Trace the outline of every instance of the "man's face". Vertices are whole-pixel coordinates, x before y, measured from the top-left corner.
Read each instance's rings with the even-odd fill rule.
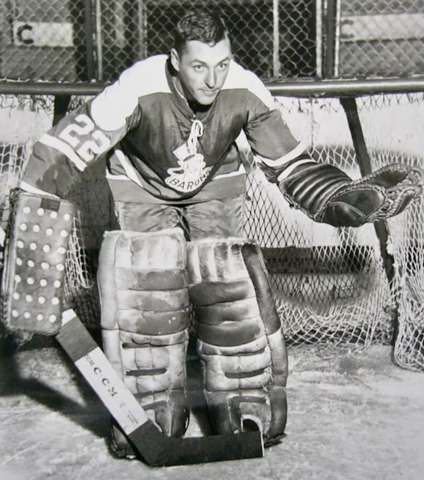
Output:
[[[171,53],[171,58],[172,64],[177,72],[177,85],[188,101],[195,101],[202,105],[210,105],[215,99],[222,87],[228,74],[231,57],[231,46],[229,38],[227,37],[212,46],[196,40],[188,41],[184,50],[180,55],[173,49]]]

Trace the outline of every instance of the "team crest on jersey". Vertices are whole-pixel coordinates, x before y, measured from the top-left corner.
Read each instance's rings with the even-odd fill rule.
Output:
[[[178,191],[188,193],[193,191],[200,187],[210,174],[212,167],[206,167],[203,154],[197,153],[190,153],[186,144],[185,144],[172,152],[178,157],[178,167],[169,168],[167,171],[169,175],[165,180],[166,184]]]

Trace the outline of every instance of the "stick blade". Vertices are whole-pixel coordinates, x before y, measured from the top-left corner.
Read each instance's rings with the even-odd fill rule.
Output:
[[[175,438],[168,437],[161,433],[154,424],[148,421],[127,436],[148,465],[157,467],[185,465],[256,458],[264,457],[264,450],[262,436],[260,430],[228,435],[217,435],[201,437]]]
[[[85,327],[73,311],[69,310],[63,314],[62,328],[56,336],[58,342],[70,357],[132,443],[142,459],[150,466],[173,466],[263,457],[264,453],[263,441],[261,431],[243,432],[238,434],[183,438],[179,439],[166,436],[149,420],[143,408],[137,401]]]

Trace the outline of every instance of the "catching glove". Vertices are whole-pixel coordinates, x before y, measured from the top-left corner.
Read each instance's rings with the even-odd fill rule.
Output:
[[[318,163],[311,161],[298,166],[290,175],[283,179],[279,179],[279,189],[292,206],[301,210],[315,221],[329,224],[338,227],[357,227],[380,220],[384,220],[400,213],[410,204],[418,199],[422,191],[422,174],[419,169],[401,164],[394,164],[382,167],[374,173],[355,181],[338,168],[331,165]]]

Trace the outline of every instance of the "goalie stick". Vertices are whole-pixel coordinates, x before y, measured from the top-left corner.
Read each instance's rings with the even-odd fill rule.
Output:
[[[259,457],[263,456],[262,434],[259,430],[252,432],[245,432],[234,435],[187,438],[181,439],[167,436],[148,418],[144,410],[132,394],[100,348],[80,321],[73,310],[62,311],[62,303],[66,249],[72,225],[73,205],[69,202],[45,196],[16,191],[13,197],[15,203],[5,250],[5,261],[1,281],[2,320],[9,330],[22,333],[50,335],[55,337],[74,362],[120,426],[142,459],[150,466],[170,466]],[[53,235],[56,230],[60,235]]]
[[[150,466],[172,466],[242,459],[263,457],[264,453],[262,435],[260,430],[229,435],[218,435],[201,437],[177,438],[169,437],[161,433],[157,427],[149,420],[144,410],[121,379],[99,347],[73,310],[68,310],[63,313],[62,327],[55,338],[69,356],[123,430],[144,461]]]

